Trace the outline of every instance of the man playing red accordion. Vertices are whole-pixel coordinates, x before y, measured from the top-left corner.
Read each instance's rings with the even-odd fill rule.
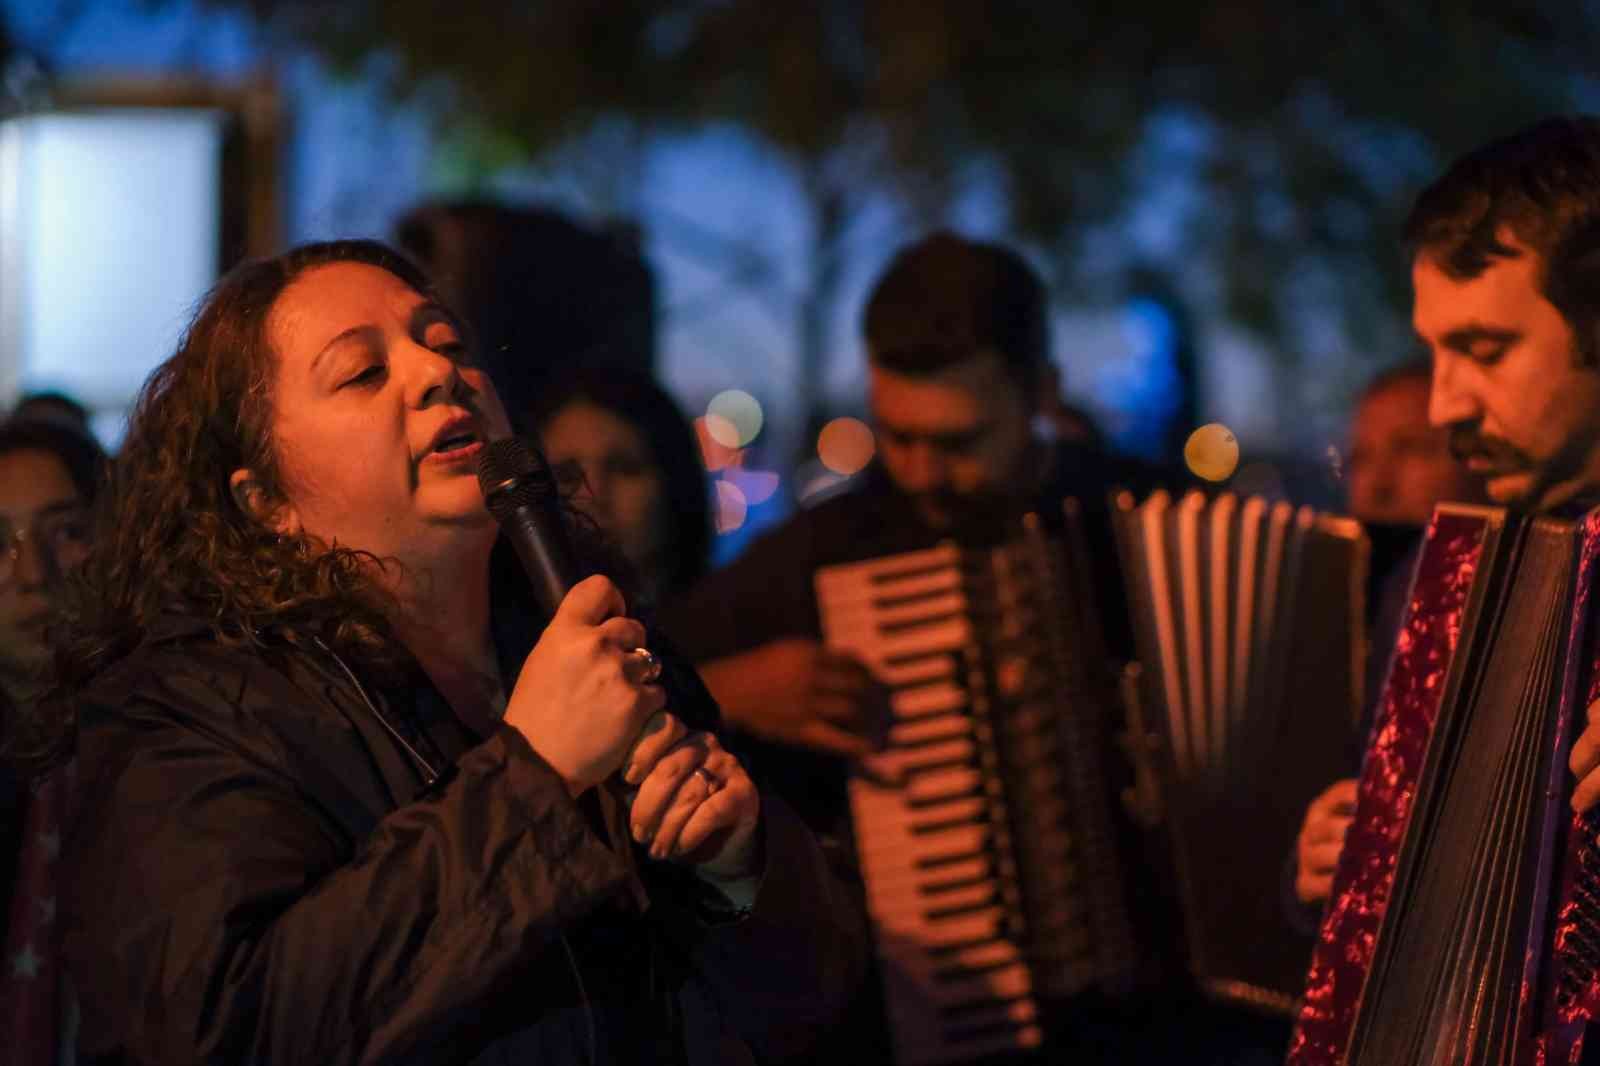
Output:
[[[1514,511],[1570,515],[1600,505],[1600,119],[1559,117],[1491,143],[1460,159],[1419,197],[1405,229],[1414,287],[1413,329],[1432,360],[1429,420],[1449,432],[1452,453],[1482,480],[1491,503]],[[1362,842],[1350,838],[1313,966],[1289,1062],[1299,1066],[1356,1058],[1346,1042],[1357,1007],[1380,1014],[1364,972],[1393,889],[1394,855],[1374,846],[1375,834],[1397,837],[1421,796],[1411,784],[1379,781],[1371,770],[1393,764],[1396,724],[1381,711],[1371,739],[1356,822],[1366,825]],[[1573,809],[1582,814],[1600,801],[1600,700],[1589,704],[1586,724],[1570,749]],[[1577,1028],[1559,1052],[1540,1040],[1538,1061],[1579,1061],[1583,1019],[1562,1019]],[[1404,634],[1389,683],[1407,667]],[[1411,595],[1413,612],[1428,599],[1415,585]]]

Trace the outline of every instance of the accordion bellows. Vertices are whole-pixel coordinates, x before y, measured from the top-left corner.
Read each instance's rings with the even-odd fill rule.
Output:
[[[1335,780],[1353,776],[1364,659],[1364,603],[1368,562],[1368,543],[1354,520],[1227,493],[1209,500],[1197,491],[1177,500],[1160,491],[1142,503],[1119,495],[1114,517],[1142,671],[1142,706],[1130,707],[1130,723],[1156,734],[1166,827],[1174,851],[1190,966],[1201,985],[1214,997],[1290,1014],[1300,991],[1312,941],[1289,924],[1282,889],[1285,867],[1308,803]]]
[[[1600,871],[1595,818],[1571,815],[1567,752],[1597,687],[1593,591],[1600,511],[1575,519],[1514,516],[1496,509],[1447,505],[1435,512],[1412,585],[1407,613],[1381,698],[1350,829],[1317,946],[1288,1059],[1293,1066],[1453,1064],[1550,1064],[1576,1062],[1600,992]]]

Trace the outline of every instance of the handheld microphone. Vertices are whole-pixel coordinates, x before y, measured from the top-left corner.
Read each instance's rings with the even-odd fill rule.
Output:
[[[478,461],[477,477],[486,505],[517,553],[532,585],[535,598],[549,617],[553,617],[562,600],[581,577],[560,510],[558,489],[552,471],[542,455],[522,439],[512,436],[487,443]]]
[[[554,475],[544,457],[526,441],[514,436],[487,443],[479,459],[477,475],[486,505],[519,556],[537,602],[548,618],[553,618],[563,599],[582,576],[567,534]],[[664,669],[659,657],[644,647],[631,650],[636,679],[648,684],[659,680]]]

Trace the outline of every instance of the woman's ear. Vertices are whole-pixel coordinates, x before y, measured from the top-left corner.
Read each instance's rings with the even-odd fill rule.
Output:
[[[270,502],[263,486],[252,470],[248,468],[238,468],[230,476],[230,490],[235,503],[245,514],[282,535],[290,535],[299,531],[300,523],[293,506],[286,502],[275,505]]]

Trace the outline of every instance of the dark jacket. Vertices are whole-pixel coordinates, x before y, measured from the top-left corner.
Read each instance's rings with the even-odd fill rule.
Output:
[[[753,912],[740,920],[718,915],[719,895],[681,868],[645,862],[626,836],[626,809],[603,788],[574,803],[558,776],[509,725],[480,738],[458,721],[420,670],[389,686],[358,679],[334,654],[286,647],[260,651],[220,646],[199,624],[181,623],[102,676],[81,706],[81,809],[66,846],[65,953],[83,1008],[83,1050],[112,1062],[189,1063],[733,1063],[780,1058],[807,1045],[859,982],[865,946],[862,920],[803,825],[773,795],[762,795],[766,870]],[[509,647],[497,620],[501,658],[519,666],[534,638],[531,626]]]

